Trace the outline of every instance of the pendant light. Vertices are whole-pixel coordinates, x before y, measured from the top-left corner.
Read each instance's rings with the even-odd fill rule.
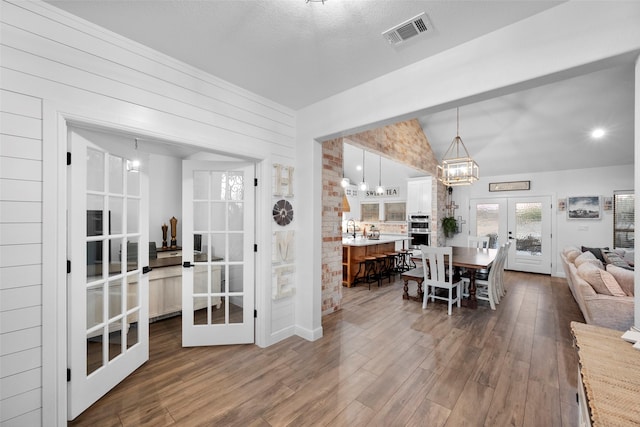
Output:
[[[138,138],[134,138],[134,148],[136,153],[136,157],[134,157],[134,159],[126,161],[126,167],[129,172],[139,172],[140,170],[141,163],[139,159],[137,158],[138,142]]]
[[[470,156],[459,134],[459,109],[456,107],[457,123],[456,135],[444,156],[441,165],[438,165],[437,170],[438,180],[447,186],[469,185],[479,179],[479,170],[478,165]]]
[[[366,181],[365,180],[365,152],[363,148],[362,155],[363,153],[362,172],[362,180],[359,184],[358,188],[362,191],[367,191],[368,189],[368,185]]]
[[[381,156],[379,156],[379,183],[377,187],[376,188],[376,194],[380,195],[384,194],[385,190],[385,189],[381,184]]]

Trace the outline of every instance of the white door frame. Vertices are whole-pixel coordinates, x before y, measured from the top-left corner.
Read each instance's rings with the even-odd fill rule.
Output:
[[[66,220],[67,198],[67,135],[69,123],[114,132],[124,132],[185,145],[202,147],[203,151],[212,151],[210,140],[204,138],[188,141],[178,136],[158,133],[152,124],[142,123],[105,110],[95,110],[61,102],[43,99],[42,165],[43,172],[42,223],[42,350],[42,419],[50,421],[52,425],[67,426],[67,383],[66,379],[67,359],[67,280],[66,267],[67,225]],[[263,288],[269,284],[270,275],[263,274],[270,265],[262,260],[263,256],[257,256],[255,266],[255,307],[259,315],[255,318],[256,345],[263,346],[267,342],[268,294]],[[262,183],[270,183],[270,167],[266,167],[265,162],[272,162],[268,155],[257,151],[253,153],[225,153],[231,156],[254,159],[256,166],[256,174]],[[267,230],[256,234],[255,238],[259,248],[270,248],[270,218],[256,217],[256,230]],[[266,184],[256,188],[256,212],[264,211],[264,207],[270,205],[270,193]]]

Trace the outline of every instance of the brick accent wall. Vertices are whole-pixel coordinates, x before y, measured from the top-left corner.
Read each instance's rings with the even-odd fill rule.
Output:
[[[339,138],[322,143],[322,159],[323,163],[322,186],[323,209],[322,214],[322,315],[336,311],[341,308],[342,293],[342,207],[343,189],[340,184],[343,174],[343,139]]]
[[[342,248],[341,239],[343,190],[339,183],[343,175],[343,141],[423,171],[427,174],[436,175],[438,162],[424,133],[416,118],[383,127],[324,142],[322,147],[323,167],[322,177],[323,189],[322,236],[322,314],[324,315],[340,309],[342,296]],[[433,207],[432,212],[432,230],[437,233],[438,246],[445,242],[437,220],[445,214],[446,187],[434,179],[432,190]]]

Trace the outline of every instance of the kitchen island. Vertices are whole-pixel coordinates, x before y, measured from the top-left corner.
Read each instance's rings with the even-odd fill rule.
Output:
[[[358,236],[355,238],[351,237],[342,239],[343,251],[343,285],[349,287],[353,286],[354,279],[359,267],[360,260],[367,256],[389,252],[394,252],[396,243],[400,241],[407,241],[410,239],[405,235],[382,235],[377,239],[369,239]]]

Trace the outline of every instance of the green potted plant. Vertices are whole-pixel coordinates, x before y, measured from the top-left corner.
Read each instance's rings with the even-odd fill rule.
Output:
[[[449,238],[451,237],[456,233],[457,229],[457,223],[455,217],[451,216],[446,217],[442,218],[442,224],[443,230],[445,237]]]

